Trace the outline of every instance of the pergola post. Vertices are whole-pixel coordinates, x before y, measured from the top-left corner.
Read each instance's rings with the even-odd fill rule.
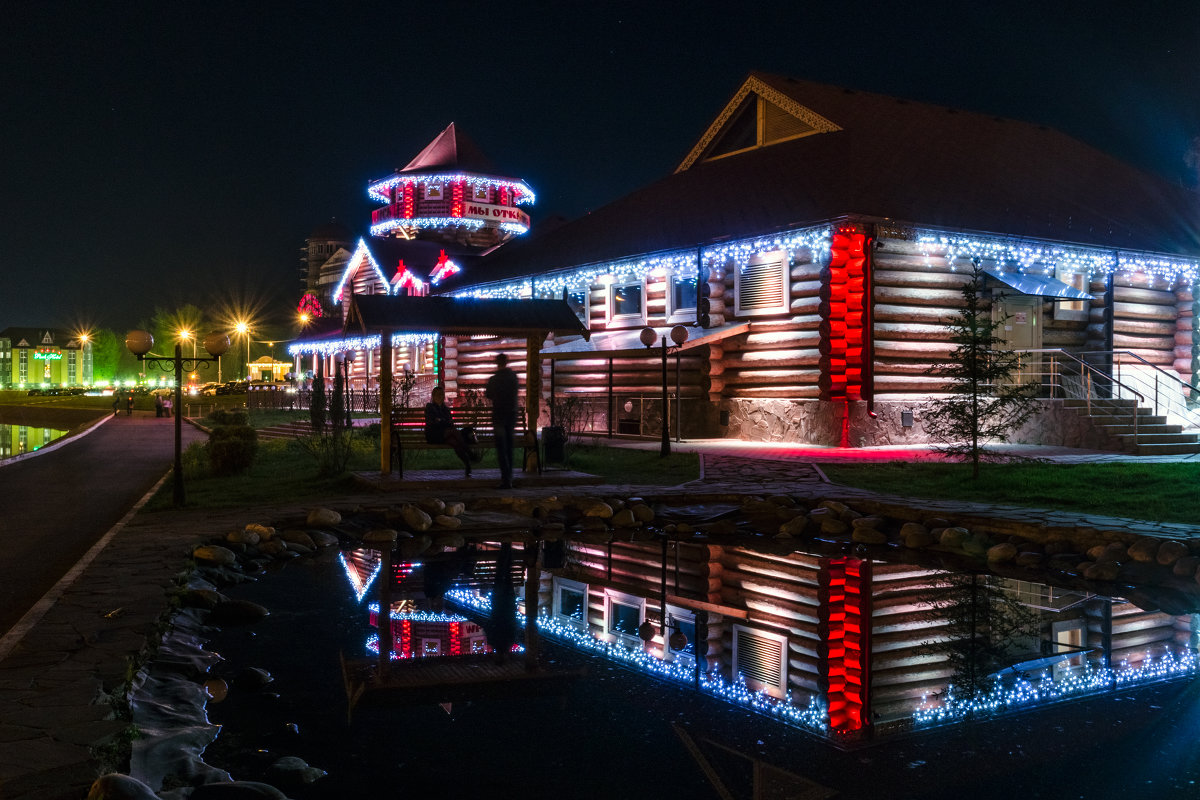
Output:
[[[540,414],[540,407],[542,380],[541,365],[541,348],[545,339],[545,333],[540,336],[531,334],[526,339],[526,412],[527,416],[526,437],[526,446],[534,447],[534,458],[539,460],[540,456],[537,451],[537,427]],[[531,472],[528,455],[526,455],[524,469]],[[540,460],[536,466],[540,473]]]
[[[380,441],[381,454],[380,471],[385,475],[392,473],[392,433],[391,429],[393,369],[393,350],[390,333],[386,330],[381,332],[380,353],[379,403],[380,413]]]

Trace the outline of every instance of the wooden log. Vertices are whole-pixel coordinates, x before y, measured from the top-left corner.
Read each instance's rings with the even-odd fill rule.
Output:
[[[1164,306],[1139,303],[1131,303],[1113,302],[1113,317],[1120,319],[1143,319],[1174,320],[1176,313],[1174,306]]]
[[[881,341],[891,340],[902,341],[948,341],[950,334],[945,324],[918,323],[910,323],[902,322],[894,323],[877,321],[874,328],[876,348]]]
[[[1192,347],[1195,341],[1191,331],[1189,330],[1177,330],[1174,334],[1174,339],[1176,346],[1185,346]]]
[[[918,358],[928,359],[933,358],[948,358],[955,347],[952,343],[940,341],[902,341],[876,340],[874,347],[875,358],[881,361],[893,358],[911,359]]]
[[[792,298],[809,297],[814,297],[819,296],[822,285],[818,279],[813,281],[803,281],[793,282],[790,288],[790,294]]]
[[[1086,330],[1059,330],[1043,329],[1042,340],[1043,347],[1050,348],[1074,348],[1086,346],[1088,338]]]
[[[1129,275],[1123,274],[1114,275],[1114,288],[1125,287],[1146,288],[1156,290],[1166,290],[1172,288],[1172,280],[1165,277],[1146,273],[1134,273]]]
[[[1171,350],[1174,346],[1174,336],[1146,336],[1114,332],[1113,337],[1113,345],[1115,349],[1132,349]]]
[[[739,387],[736,392],[729,392],[730,397],[753,399],[817,399],[821,393],[815,383],[811,385],[774,386],[767,387],[757,386]]]
[[[815,366],[819,362],[821,354],[817,348],[803,349],[747,351],[730,354],[722,363],[722,367],[729,370],[762,367],[778,368],[802,366]]]
[[[789,306],[790,313],[797,315],[814,315],[819,313],[821,301],[819,297],[803,297],[792,299]]]
[[[790,270],[790,280],[793,282],[800,282],[817,281],[819,284],[822,267],[814,262],[810,261],[793,264]]]
[[[955,289],[943,289],[927,287],[915,288],[893,287],[876,285],[874,292],[875,302],[881,304],[890,304],[898,306],[936,306],[943,309],[957,309],[962,307],[964,302],[961,292]]]
[[[944,309],[933,307],[921,307],[886,304],[876,304],[874,312],[875,322],[935,324],[944,324],[946,314]]]
[[[902,270],[879,269],[878,260],[873,275],[873,282],[877,290],[884,287],[900,287],[920,289],[925,288],[948,289],[960,292],[961,287],[970,281],[970,276],[962,273],[954,272],[932,272],[924,269]],[[957,298],[961,300],[961,293]]]
[[[753,386],[775,386],[795,384],[797,382],[805,383],[818,380],[820,374],[820,370],[774,370],[762,369],[760,370],[748,370],[730,371],[724,376],[726,386],[732,387]]]
[[[947,362],[943,361],[939,362],[919,361],[910,362],[894,360],[882,360],[876,359],[875,365],[875,376],[890,375],[896,376],[905,375],[914,375],[919,376],[928,374],[930,370]]]
[[[1114,331],[1126,334],[1131,334],[1161,336],[1172,336],[1177,328],[1175,320],[1161,321],[1122,319],[1116,319],[1114,323]]]
[[[1174,305],[1178,302],[1175,291],[1156,290],[1152,289],[1121,286],[1114,286],[1113,297],[1116,302],[1157,305]]]
[[[877,392],[911,393],[927,393],[944,391],[949,384],[946,380],[924,376],[897,376],[876,374],[875,379],[875,387]]]
[[[754,330],[736,339],[725,339],[726,352],[738,352],[777,349],[789,349],[817,347],[822,339],[817,331],[796,330],[791,325],[786,328],[774,330]]]

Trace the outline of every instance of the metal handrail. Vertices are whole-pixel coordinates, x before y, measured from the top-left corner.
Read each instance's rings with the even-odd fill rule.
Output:
[[[1116,372],[1119,379],[1121,363],[1120,357],[1127,356],[1152,370],[1155,377],[1154,384],[1154,413],[1159,414],[1159,383],[1158,378],[1160,374],[1181,387],[1194,393],[1193,397],[1200,394],[1200,388],[1179,378],[1178,375],[1164,369],[1148,361],[1136,353],[1126,350],[1115,350],[1111,351],[1087,351],[1079,354],[1083,356],[1093,355],[1110,356],[1116,356]],[[1179,415],[1187,422],[1189,415],[1196,418],[1193,423],[1200,428],[1200,415],[1189,409],[1186,398],[1180,397],[1180,405],[1185,412]],[[1171,413],[1172,403],[1168,402],[1167,407],[1167,413]]]
[[[1019,355],[1026,354],[1048,354],[1052,356],[1050,366],[1050,384],[1052,397],[1055,386],[1063,391],[1064,398],[1068,393],[1061,381],[1061,374],[1057,368],[1056,357],[1060,357],[1079,366],[1081,374],[1086,376],[1086,389],[1083,393],[1088,415],[1093,415],[1092,398],[1093,394],[1094,378],[1098,378],[1107,383],[1122,388],[1138,398],[1131,411],[1133,434],[1136,438],[1138,431],[1138,409],[1146,400],[1145,395],[1076,356],[1059,348],[1042,348],[1040,349],[1024,349],[1012,351]],[[1115,418],[1116,414],[1109,414]]]

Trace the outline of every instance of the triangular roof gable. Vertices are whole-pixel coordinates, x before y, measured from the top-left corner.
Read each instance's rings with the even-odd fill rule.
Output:
[[[771,85],[755,74],[751,74],[718,115],[675,171],[682,172],[701,159],[716,158],[810,135],[841,130],[839,125],[806,107]],[[711,152],[723,143],[741,135],[741,127],[748,123],[753,125],[753,141],[731,145],[723,151]]]
[[[390,283],[383,273],[379,265],[365,243],[364,239],[360,238],[354,253],[349,260],[337,287],[333,293],[332,298],[334,304],[340,303],[343,291],[348,281],[352,282],[359,269],[368,264],[374,271],[382,288],[382,293],[389,293]]]
[[[494,172],[494,166],[469,137],[456,131],[455,123],[451,123],[412,160],[400,172],[407,172],[448,169],[457,169],[489,173]]]

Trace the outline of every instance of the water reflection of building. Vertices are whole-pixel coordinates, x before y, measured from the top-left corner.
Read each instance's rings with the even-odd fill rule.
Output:
[[[909,564],[892,564],[841,555],[771,552],[736,546],[674,542],[572,542],[567,544],[563,566],[543,571],[538,604],[554,619],[598,639],[645,651],[657,658],[734,682],[740,674],[748,686],[805,709],[813,701],[827,709],[832,729],[857,732],[874,725],[907,719],[957,681],[945,657],[927,645],[954,636],[952,621],[930,613],[927,600],[946,572]],[[1009,593],[1038,615],[1041,632],[1011,646],[1009,660],[996,669],[1001,679],[1046,676],[1059,681],[1087,667],[1136,668],[1148,659],[1194,652],[1195,616],[1150,609],[1098,595],[1084,588],[1061,589],[1042,584],[984,575],[979,577],[992,589]]]
[[[53,429],[20,425],[12,425],[0,423],[0,459],[7,458],[38,450],[65,435],[66,431]]]

